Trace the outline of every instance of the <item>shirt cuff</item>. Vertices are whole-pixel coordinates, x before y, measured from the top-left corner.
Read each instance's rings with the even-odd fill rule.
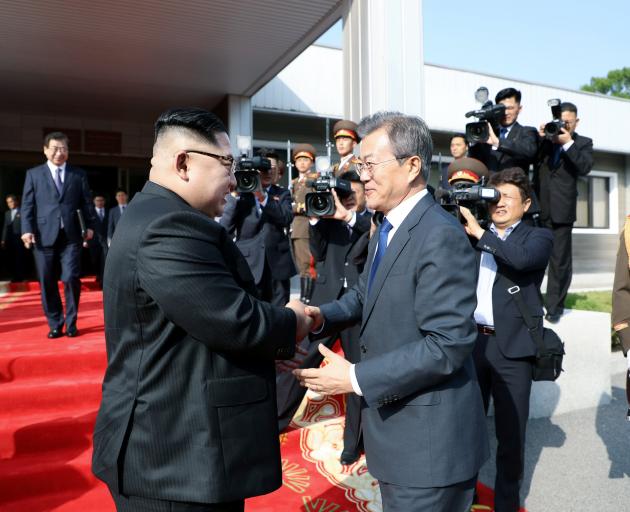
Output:
[[[320,334],[323,332],[325,325],[325,320],[317,331],[315,331],[311,330],[311,334],[316,335]]]
[[[350,369],[350,379],[352,387],[355,393],[360,396],[364,396],[360,388],[356,377],[355,368],[355,364],[351,364]]]
[[[353,228],[356,223],[357,218],[357,214],[354,210],[352,213],[352,217],[351,218],[347,223],[349,227]]]
[[[309,219],[309,223],[311,226],[315,226],[319,221],[319,218],[314,218],[316,219]]]
[[[563,151],[567,152],[569,148],[574,144],[574,140],[570,140],[570,141],[563,145],[562,147]]]

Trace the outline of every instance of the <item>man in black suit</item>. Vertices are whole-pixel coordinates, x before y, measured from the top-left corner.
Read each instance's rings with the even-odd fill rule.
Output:
[[[500,121],[499,134],[496,133],[489,122],[489,137],[487,141],[471,145],[468,152],[469,156],[483,162],[491,173],[508,168],[519,167],[527,172],[531,163],[535,160],[538,147],[538,138],[537,131],[534,127],[522,126],[516,121],[522,109],[521,100],[521,92],[511,87],[499,91],[495,98],[495,103],[505,105],[506,109],[503,117]]]
[[[228,202],[220,222],[230,234],[236,237],[236,244],[244,255],[252,271],[261,298],[278,306],[284,306],[290,299],[290,278],[297,273],[291,254],[288,231],[293,219],[290,190],[272,183],[277,170],[279,156],[275,153],[264,151],[259,155],[270,160],[270,168],[259,170],[262,190],[251,193],[234,193],[228,198]]]
[[[362,120],[359,126],[361,162],[357,164],[366,192],[368,208],[385,213],[378,232],[370,239],[367,263],[357,285],[336,301],[319,307],[308,306],[305,311],[314,318],[313,328],[324,336],[360,322],[360,361],[353,364],[320,344],[319,349],[329,362],[321,368],[293,370],[306,387],[323,394],[354,393],[361,396],[361,420],[368,470],[379,482],[384,511],[394,512],[431,510],[435,512],[469,512],[472,501],[476,474],[488,455],[487,437],[482,400],[471,357],[476,337],[476,329],[472,316],[476,302],[475,293],[474,253],[459,222],[436,203],[426,188],[432,155],[431,133],[422,119],[393,112],[379,112]]]
[[[45,137],[43,150],[48,162],[27,171],[22,200],[22,239],[27,249],[33,246],[41,289],[42,305],[49,324],[48,338],[57,338],[63,335],[63,328],[65,323],[67,337],[78,336],[77,319],[81,286],[80,276],[81,249],[83,240],[78,211],[83,215],[87,228],[86,239],[92,239],[93,219],[89,188],[85,172],[81,169],[68,165],[68,137],[60,132],[52,132]],[[58,278],[56,268],[61,265],[61,280],[64,284],[66,310],[65,317],[58,289]]]
[[[545,137],[544,124],[540,126],[539,132],[542,139],[539,155],[541,162],[534,175],[534,186],[540,202],[541,212],[540,216],[544,226],[552,230],[554,237],[554,245],[548,269],[545,305],[547,311],[546,318],[552,322],[557,322],[562,314],[572,275],[572,230],[576,217],[577,193],[577,180],[579,176],[585,176],[591,171],[593,164],[593,143],[591,139],[577,134],[575,130],[579,122],[577,115],[577,108],[573,103],[565,102],[561,104],[561,120],[565,122],[559,134],[551,138]]]
[[[119,512],[161,511],[228,512],[244,510],[244,498],[273,491],[282,484],[276,411],[274,359],[292,358],[296,341],[307,334],[310,324],[300,303],[277,307],[258,299],[251,270],[229,235],[213,218],[222,214],[226,198],[235,185],[234,160],[225,126],[216,116],[199,108],[168,110],[157,119],[149,180],[131,202],[119,223],[107,258],[104,279],[104,313],[108,364],[103,385],[102,400],[94,432],[93,473],[108,484]]]
[[[492,223],[487,231],[482,228],[467,208],[459,207],[466,221],[465,230],[474,239],[478,262],[477,305],[474,315],[478,330],[477,342],[473,353],[479,384],[487,413],[491,395],[494,401],[496,433],[498,444],[496,461],[495,508],[496,512],[517,512],[519,508],[519,491],[524,465],[525,434],[528,416],[532,377],[532,364],[536,351],[535,343],[512,296],[507,290],[517,285],[532,316],[538,319],[538,328],[542,331],[542,304],[540,298],[540,286],[552,248],[553,238],[549,230],[530,226],[521,221],[531,202],[531,190],[528,178],[520,168],[503,170],[490,176],[489,185],[500,191],[501,197],[498,203],[489,205]],[[506,283],[505,277],[515,284]]]
[[[102,284],[105,261],[108,249],[107,238],[107,234],[109,214],[105,206],[106,202],[104,195],[100,194],[96,194],[93,199],[94,209],[94,237],[88,242],[88,246],[93,267],[95,271],[97,284],[102,290]]]
[[[125,190],[121,189],[118,189],[115,194],[117,205],[113,207],[109,210],[107,230],[107,245],[110,245],[117,225],[127,206],[128,200],[128,196]]]
[[[6,197],[6,201],[8,209],[4,216],[1,239],[1,246],[6,252],[7,260],[11,282],[18,282],[23,281],[26,277],[27,260],[28,254],[21,239],[21,217],[19,200],[16,195],[11,194]]]

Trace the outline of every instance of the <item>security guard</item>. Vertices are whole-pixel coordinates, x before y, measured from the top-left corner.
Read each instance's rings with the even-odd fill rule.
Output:
[[[293,209],[294,219],[291,225],[291,239],[294,258],[300,278],[300,300],[305,303],[309,301],[312,288],[312,277],[310,273],[311,255],[309,247],[309,223],[306,215],[305,198],[306,194],[314,190],[307,185],[307,181],[317,179],[317,172],[309,172],[315,160],[316,150],[311,144],[297,144],[292,153],[292,158],[295,166],[299,173],[298,177],[292,180]]]
[[[333,127],[333,131],[336,148],[340,158],[340,162],[335,164],[332,169],[335,177],[339,177],[344,173],[356,169],[353,163],[354,155],[353,151],[355,147],[360,141],[357,131],[357,124],[348,120],[339,120]]]

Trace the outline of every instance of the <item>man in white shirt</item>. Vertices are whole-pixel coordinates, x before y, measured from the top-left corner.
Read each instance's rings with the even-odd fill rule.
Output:
[[[418,510],[467,512],[471,507],[476,474],[489,454],[482,401],[471,356],[476,338],[476,329],[472,317],[476,303],[475,288],[474,253],[460,224],[437,204],[426,189],[432,154],[430,131],[422,119],[398,113],[380,112],[363,119],[358,128],[362,138],[358,168],[366,193],[368,208],[385,213],[378,232],[371,238],[367,262],[358,284],[334,302],[305,309],[314,320],[313,330],[323,336],[360,322],[360,362],[352,364],[321,345],[320,350],[329,361],[324,368],[293,370],[303,384],[317,392],[326,394],[353,393],[362,396],[362,418],[364,444],[369,472],[379,480],[384,510],[391,512]]]

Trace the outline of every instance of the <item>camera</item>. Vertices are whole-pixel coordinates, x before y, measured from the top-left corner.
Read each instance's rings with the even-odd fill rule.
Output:
[[[499,132],[499,124],[505,113],[505,106],[501,104],[494,105],[488,98],[488,89],[485,87],[479,87],[475,93],[475,97],[478,102],[483,104],[479,110],[470,111],[465,114],[465,118],[476,117],[479,121],[466,124],[466,138],[470,143],[485,142],[489,136],[488,124],[489,122],[496,134]]]
[[[237,183],[236,187],[236,191],[240,193],[251,193],[262,189],[259,171],[268,172],[271,170],[271,161],[263,157],[257,156],[250,159],[246,158],[241,158],[238,164],[237,170],[235,173],[235,178]]]
[[[497,203],[500,199],[500,193],[496,188],[485,187],[481,184],[470,185],[470,183],[461,182],[454,184],[450,189],[439,189],[436,193],[436,197],[444,209],[456,217],[461,223],[465,223],[458,206],[463,206],[469,209],[480,225],[485,228],[489,225],[489,215],[487,203]]]
[[[544,129],[544,133],[546,138],[550,139],[555,136],[560,134],[562,129],[567,129],[567,126],[565,122],[561,120],[561,100],[557,98],[548,100],[547,104],[551,108],[552,116],[552,121],[545,124]]]
[[[346,197],[352,193],[351,182],[334,177],[327,157],[318,157],[316,161],[316,167],[320,175],[316,180],[308,180],[306,185],[310,187],[315,191],[306,194],[305,199],[305,212],[307,216],[319,217],[333,215],[336,209],[332,189],[335,189],[339,198]]]

